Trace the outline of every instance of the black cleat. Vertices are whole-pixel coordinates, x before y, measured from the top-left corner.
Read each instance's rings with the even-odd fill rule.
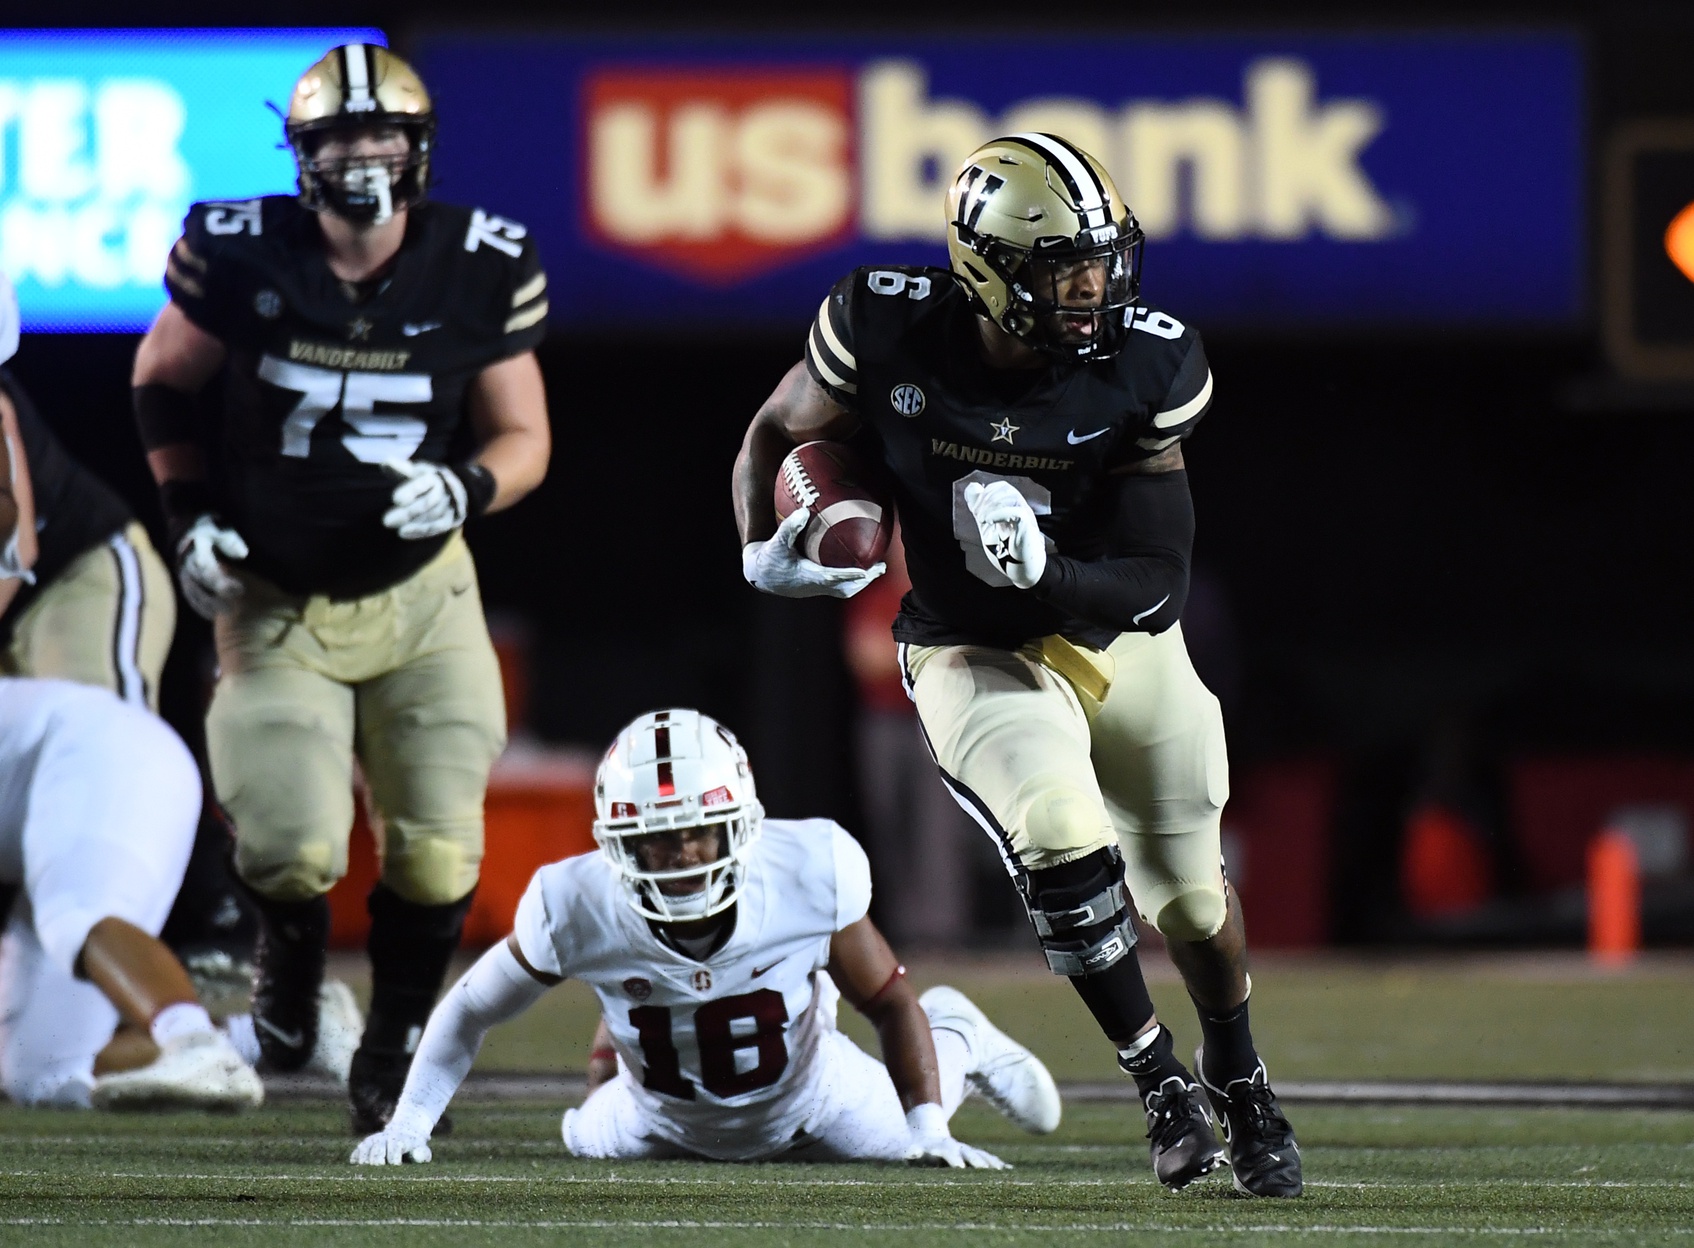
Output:
[[[1301,1196],[1303,1188],[1300,1153],[1292,1129],[1268,1083],[1268,1075],[1262,1060],[1251,1075],[1229,1082],[1222,1091],[1207,1082],[1202,1065],[1203,1052],[1197,1051],[1195,1069],[1222,1127],[1229,1150],[1235,1189],[1245,1196],[1288,1198]]]
[[[1156,1178],[1167,1190],[1178,1191],[1222,1166],[1226,1156],[1212,1128],[1211,1119],[1201,1099],[1199,1086],[1174,1075],[1165,1079],[1158,1089],[1144,1098],[1151,1160]]]
[[[348,1084],[352,1134],[360,1138],[382,1131],[389,1123],[402,1092],[412,1059],[410,1055],[374,1052],[362,1047],[353,1054]],[[452,1134],[451,1116],[443,1113],[431,1134],[436,1137]]]

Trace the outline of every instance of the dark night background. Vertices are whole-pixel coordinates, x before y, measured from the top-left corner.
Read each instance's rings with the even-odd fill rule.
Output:
[[[1611,379],[1594,324],[1562,335],[1331,336],[1207,335],[1218,398],[1186,452],[1200,525],[1195,559],[1208,576],[1197,661],[1226,702],[1234,765],[1319,756],[1336,767],[1332,933],[1345,941],[1395,935],[1397,835],[1407,805],[1449,747],[1502,863],[1502,892],[1515,890],[1501,776],[1514,755],[1551,751],[1694,755],[1694,596],[1685,588],[1694,521],[1694,393]],[[748,417],[800,350],[804,325],[781,337],[551,338],[541,351],[556,435],[551,475],[535,497],[471,530],[489,610],[527,619],[533,635],[531,726],[543,738],[596,746],[633,714],[662,702],[692,704],[742,728],[772,814],[854,814],[848,766],[850,697],[833,605],[762,599],[741,582],[727,489],[731,461]],[[1590,170],[1606,132],[1628,118],[1694,116],[1694,5],[1670,4],[1415,4],[1384,13],[1361,3],[1279,5],[1276,25],[1299,28],[1561,25],[1584,33],[1590,71]],[[12,366],[77,456],[113,481],[156,523],[151,487],[127,413],[131,336],[32,336]],[[957,9],[922,0],[813,12],[748,0],[712,6],[713,26],[891,30],[956,27]],[[409,29],[466,23],[463,7],[441,3],[257,3],[241,7],[242,24],[366,23],[383,26],[403,54]],[[138,11],[118,3],[73,3],[51,13],[52,25],[228,25],[228,6],[182,0]],[[207,630],[185,611],[172,668],[172,718],[192,719]],[[592,9],[488,0],[475,9],[481,23],[573,25]],[[1200,1],[1181,6],[1182,30],[1267,26],[1260,6]],[[616,31],[700,29],[703,9],[662,2],[623,10]],[[1051,12],[992,0],[969,8],[987,29],[1022,30]],[[1113,8],[1100,26],[1144,28],[1135,8]],[[1598,185],[1590,180],[1591,263],[1598,257]],[[1087,8],[1070,7],[1061,28],[1090,29]],[[1157,300],[1157,244],[1150,253],[1148,294]]]

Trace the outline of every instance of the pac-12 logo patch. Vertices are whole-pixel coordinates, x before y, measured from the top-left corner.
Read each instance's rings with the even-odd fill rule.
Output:
[[[695,991],[699,993],[705,993],[711,990],[712,984],[712,976],[709,970],[703,968],[695,971],[692,977],[692,984]]]
[[[908,383],[895,386],[890,395],[890,402],[895,411],[908,418],[916,417],[923,411],[926,404],[925,395],[918,386]]]
[[[652,984],[648,979],[640,977],[631,977],[623,981],[622,987],[631,998],[638,1002],[645,1002],[652,994]]]

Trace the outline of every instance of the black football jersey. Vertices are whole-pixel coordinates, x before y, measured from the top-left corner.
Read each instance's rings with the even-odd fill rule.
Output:
[[[104,482],[70,456],[13,376],[0,368],[0,387],[14,405],[32,488],[38,543],[34,585],[23,584],[0,621],[0,646],[10,640],[12,625],[36,598],[74,559],[121,531],[133,517],[123,500]]]
[[[836,284],[813,323],[805,355],[811,376],[863,422],[862,435],[890,471],[912,586],[893,629],[897,639],[914,645],[979,644],[1011,648],[1052,633],[1104,646],[1116,632],[1073,618],[1026,591],[1019,590],[989,561],[963,496],[968,483],[1006,480],[1025,495],[1053,552],[1088,562],[1105,556],[1113,470],[1151,456],[1188,436],[1210,405],[1213,379],[1197,332],[1145,302],[1132,309],[1127,345],[1112,359],[1091,363],[1062,362],[1034,370],[994,369],[983,362],[974,307],[946,269],[894,267],[856,270]]]
[[[330,271],[316,215],[291,197],[273,196],[240,202],[195,204],[170,258],[165,283],[173,300],[193,322],[225,343],[229,358],[209,397],[207,438],[213,458],[212,484],[221,514],[248,542],[250,568],[292,593],[356,597],[392,586],[431,560],[448,537],[406,541],[380,522],[397,482],[380,465],[394,458],[447,462],[471,449],[465,416],[468,386],[482,368],[536,347],[545,332],[546,279],[525,226],[478,210],[428,201],[410,209],[405,239],[395,262],[373,290],[356,295]]]

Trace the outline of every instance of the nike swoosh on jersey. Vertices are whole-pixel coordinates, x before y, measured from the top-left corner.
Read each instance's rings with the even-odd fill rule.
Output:
[[[402,334],[409,337],[419,335],[440,328],[442,323],[438,321],[433,322],[411,323],[404,323],[401,328]]]
[[[1084,436],[1078,436],[1074,429],[1068,432],[1066,437],[1067,442],[1072,445],[1078,445],[1108,433],[1110,428],[1097,430]]]
[[[1157,611],[1167,603],[1170,597],[1168,592],[1158,603],[1142,612],[1137,614],[1132,617],[1132,622],[1138,624],[1144,619]]]
[[[762,976],[782,963],[780,959],[777,963],[773,963],[761,968],[756,968],[752,970],[750,978],[757,978]]]

